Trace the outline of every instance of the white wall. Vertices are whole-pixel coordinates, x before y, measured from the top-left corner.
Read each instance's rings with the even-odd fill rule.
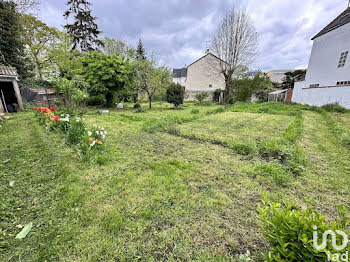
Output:
[[[350,86],[336,86],[337,82],[346,81],[350,81],[350,23],[345,25],[317,38],[314,41],[308,68],[306,75],[305,81],[295,83],[292,101],[293,102],[318,106],[337,102],[346,108],[350,108]],[[341,53],[347,51],[349,51],[345,66],[338,69],[338,65]],[[310,85],[319,84],[319,88],[309,88]]]
[[[175,77],[174,76],[173,81],[176,85],[177,83],[181,85],[181,86],[185,86],[185,83],[186,77]]]
[[[350,108],[350,86],[335,87],[323,88],[309,88],[303,89],[305,86],[305,82],[296,82],[293,93],[292,102],[298,102],[296,103],[306,104],[314,106],[320,106],[333,103],[338,103],[342,106],[346,108]]]
[[[337,82],[344,81],[350,81],[350,23],[345,25],[330,32],[315,39],[314,42],[305,81],[308,87],[312,84],[318,84],[321,86],[335,86]],[[344,67],[338,69],[338,63],[342,52],[349,51],[346,63]]]
[[[225,90],[225,80],[220,68],[220,63],[218,59],[211,54],[208,54],[188,67],[187,72],[187,77],[185,85],[186,87],[186,92],[213,92],[217,89]],[[213,87],[209,87],[210,84]]]

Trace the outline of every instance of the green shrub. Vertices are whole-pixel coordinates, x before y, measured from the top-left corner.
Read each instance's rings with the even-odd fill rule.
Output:
[[[257,146],[255,142],[256,141],[244,141],[240,142],[236,142],[231,145],[235,153],[242,155],[256,155],[257,153]]]
[[[349,111],[345,108],[339,105],[339,103],[330,103],[332,104],[327,104],[321,107],[323,109],[328,112],[332,112],[345,113]]]
[[[97,95],[88,97],[87,101],[87,105],[92,106],[96,106],[104,104],[105,100],[105,96],[102,94]]]
[[[203,93],[199,93],[195,95],[195,97],[201,104],[204,99],[208,98],[209,94],[205,92],[201,92]]]
[[[213,97],[213,101],[215,102],[219,102],[221,93],[224,91],[220,89],[216,89],[214,92]]]
[[[199,114],[199,110],[197,109],[192,109],[191,112],[191,114]]]
[[[172,83],[168,88],[166,91],[166,101],[172,104],[174,104],[175,107],[177,107],[182,104],[183,104],[185,91],[184,92],[184,88],[179,84]]]
[[[315,211],[311,206],[304,211],[286,202],[282,205],[278,203],[272,203],[267,201],[265,196],[262,205],[258,205],[259,218],[262,224],[262,230],[272,248],[265,256],[266,261],[289,261],[293,262],[302,261],[330,261],[326,252],[337,253],[346,251],[340,251],[334,250],[331,244],[330,238],[328,238],[326,250],[317,251],[313,244],[313,238],[314,228],[316,225],[318,234],[319,241],[323,233],[328,230],[342,230],[349,236],[349,232],[344,229],[348,223],[348,219],[345,215],[346,211],[344,207],[338,208],[338,214],[340,219],[331,223],[327,223],[324,216]]]

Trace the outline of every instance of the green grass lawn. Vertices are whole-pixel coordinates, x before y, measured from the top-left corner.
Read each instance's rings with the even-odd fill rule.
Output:
[[[269,104],[239,104],[229,109],[213,103],[202,105],[187,102],[183,109],[174,110],[172,106],[165,103],[154,103],[153,109],[138,113],[130,107],[122,110],[111,110],[110,115],[98,115],[92,108],[85,117],[89,124],[95,123],[106,128],[108,135],[103,152],[91,163],[79,159],[72,148],[67,146],[59,133],[46,131],[39,123],[32,112],[14,114],[0,130],[0,261],[226,261],[235,261],[238,255],[249,250],[256,261],[263,260],[261,253],[267,251],[269,246],[259,229],[260,225],[257,215],[257,204],[261,202],[262,192],[267,191],[272,200],[280,202],[287,200],[305,209],[308,201],[329,220],[336,218],[336,207],[341,204],[350,207],[350,151],[332,131],[324,115],[297,105]],[[299,176],[288,172],[288,183],[282,183],[262,167],[270,166],[289,172],[282,162],[276,160],[273,153],[283,145],[296,148],[305,156],[304,171]],[[328,113],[331,117],[345,128],[350,129],[350,114]],[[20,226],[33,222],[33,227],[25,239],[15,239]],[[287,140],[287,134],[299,117],[300,121],[296,138]],[[240,151],[236,146],[252,142],[256,150]],[[8,185],[10,181],[15,181],[13,186]],[[266,159],[266,152],[272,155]]]

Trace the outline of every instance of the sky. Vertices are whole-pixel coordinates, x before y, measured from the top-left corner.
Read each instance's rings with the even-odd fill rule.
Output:
[[[146,49],[147,55],[153,55],[160,65],[165,65],[171,68],[180,68],[190,64],[202,56],[206,48],[216,31],[225,14],[233,8],[247,10],[255,25],[259,36],[259,46],[255,61],[249,67],[253,70],[260,70],[265,71],[283,69],[289,70],[294,69],[307,68],[309,58],[312,46],[311,38],[315,35],[343,11],[347,6],[349,0],[211,0],[91,0],[93,15],[97,17],[97,23],[104,36],[121,40],[135,48],[140,37]],[[66,23],[63,14],[66,9],[65,0],[41,0],[39,18],[49,25],[62,29],[62,25]]]

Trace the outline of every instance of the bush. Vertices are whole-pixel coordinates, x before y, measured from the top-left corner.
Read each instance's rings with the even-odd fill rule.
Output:
[[[214,102],[219,102],[220,98],[220,94],[224,91],[220,89],[216,89],[214,92],[213,99]]]
[[[183,104],[185,91],[184,92],[184,88],[179,84],[172,83],[168,89],[166,91],[166,101],[172,104],[174,104],[175,107],[177,107],[182,104]]]
[[[141,105],[137,103],[138,104],[136,104],[132,107],[135,109],[140,109],[141,107]]]
[[[328,104],[321,107],[323,109],[328,112],[333,112],[344,113],[348,111],[347,109],[339,105],[339,103],[330,103],[332,104]]]
[[[201,104],[204,99],[208,98],[209,94],[205,92],[201,92],[203,93],[199,93],[195,95],[195,97]]]
[[[87,105],[92,106],[96,106],[101,105],[105,103],[105,96],[102,94],[98,94],[100,95],[90,96],[87,100]]]
[[[319,251],[313,246],[313,239],[314,227],[317,226],[318,235],[320,240],[323,233],[328,230],[341,230],[349,236],[349,232],[344,229],[349,219],[345,216],[346,210],[344,207],[338,208],[338,214],[340,219],[331,223],[327,223],[324,216],[315,211],[311,206],[304,211],[299,208],[294,206],[287,202],[282,205],[278,203],[273,203],[266,201],[266,195],[261,205],[258,205],[259,218],[262,224],[262,230],[266,237],[272,247],[270,251],[265,256],[266,261],[329,261],[327,252],[334,254],[343,253],[349,249],[338,251],[333,249],[331,242],[331,238],[328,238],[326,249]]]
[[[191,114],[199,114],[199,110],[197,109],[192,109],[191,112]]]

